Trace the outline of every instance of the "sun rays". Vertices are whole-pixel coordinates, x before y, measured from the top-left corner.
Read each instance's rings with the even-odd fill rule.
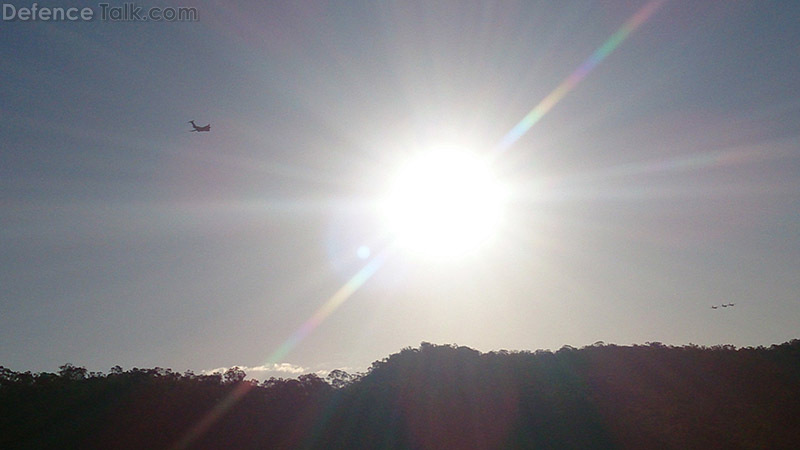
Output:
[[[389,211],[383,210],[390,220],[388,243],[370,256],[364,252],[366,263],[342,286],[317,309],[296,331],[274,350],[266,360],[267,364],[279,363],[370,279],[399,247],[409,247],[439,258],[448,254],[459,254],[458,250],[472,242],[483,242],[496,230],[502,215],[503,202],[508,194],[500,184],[496,184],[492,173],[475,159],[455,157],[452,152],[429,155],[413,161],[399,171],[388,198]],[[541,101],[486,154],[498,157],[512,146],[628,37],[651,17],[666,0],[654,0],[644,6],[629,19],[577,69]],[[177,448],[186,448],[246,392],[235,392],[211,411],[178,443]],[[380,237],[386,242],[386,234]],[[455,177],[445,177],[454,173]]]

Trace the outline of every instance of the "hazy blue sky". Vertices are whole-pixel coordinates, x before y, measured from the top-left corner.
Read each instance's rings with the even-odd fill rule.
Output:
[[[800,2],[666,2],[497,160],[497,169],[514,191],[501,238],[478,256],[455,262],[427,262],[392,253],[337,310],[298,331],[367,261],[357,257],[362,244],[381,253],[373,207],[388,176],[405,156],[431,145],[447,143],[488,150],[648,3],[634,0],[606,2],[365,1],[313,2],[190,2],[158,6],[196,6],[198,23],[50,22],[0,21],[0,364],[16,370],[53,371],[66,362],[97,369],[162,366],[179,370],[286,363],[284,368],[365,370],[372,361],[422,341],[466,345],[480,350],[557,348],[604,342],[756,346],[782,342],[800,335]],[[189,119],[212,124],[211,133],[189,133]],[[713,311],[710,305],[730,302],[737,306]]]

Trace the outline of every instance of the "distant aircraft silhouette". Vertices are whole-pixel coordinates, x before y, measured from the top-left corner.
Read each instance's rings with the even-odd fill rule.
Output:
[[[718,309],[718,306],[713,305],[712,304],[711,309],[716,309],[714,310]]]
[[[735,306],[735,303],[728,303],[727,305],[728,307],[732,307]]]
[[[190,120],[188,123],[192,125],[194,129],[189,131],[192,132],[209,132],[210,130],[210,124],[209,124],[205,126],[199,126],[194,123],[194,120]]]
[[[720,306],[724,308],[727,308],[728,306],[728,304],[721,304]]]

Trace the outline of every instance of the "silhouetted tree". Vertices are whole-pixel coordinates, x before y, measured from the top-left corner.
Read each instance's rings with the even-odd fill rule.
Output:
[[[224,373],[223,377],[224,383],[237,383],[245,380],[246,374],[242,369],[236,366],[230,368]]]
[[[82,367],[77,367],[71,364],[65,364],[59,367],[59,375],[62,379],[74,381],[81,380],[85,379],[87,375],[87,369]]]

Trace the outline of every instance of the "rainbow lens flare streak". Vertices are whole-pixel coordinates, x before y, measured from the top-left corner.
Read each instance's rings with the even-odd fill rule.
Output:
[[[267,365],[279,362],[296,346],[304,339],[366,282],[382,266],[388,255],[388,249],[377,255],[365,265],[337,291],[273,353],[266,361]],[[253,387],[249,382],[238,383],[228,395],[218,403],[173,446],[175,450],[188,448],[195,440],[201,436]]]
[[[188,448],[195,440],[201,436],[249,391],[254,387],[250,382],[241,382],[236,385],[232,391],[221,400],[207,413],[186,433],[171,448],[171,450],[182,450]]]
[[[627,21],[576,70],[538,104],[518,123],[505,135],[494,149],[494,153],[502,153],[512,145],[534,125],[576,86],[601,62],[610,54],[632,33],[650,18],[653,14],[666,0],[653,0],[644,6]]]
[[[382,254],[377,255],[364,266],[348,281],[336,292],[296,331],[268,358],[266,364],[271,364],[280,362],[295,346],[303,340],[368,280],[382,265],[388,255],[385,250]]]

